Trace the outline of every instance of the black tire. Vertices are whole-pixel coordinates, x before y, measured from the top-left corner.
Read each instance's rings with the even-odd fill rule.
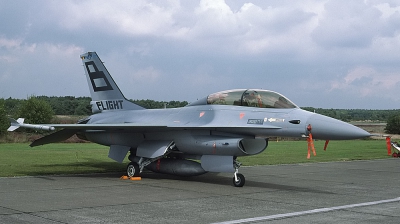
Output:
[[[139,176],[140,171],[139,166],[137,163],[132,162],[128,164],[127,169],[127,176],[130,177]]]
[[[239,173],[236,174],[238,181],[235,180],[235,177],[233,177],[233,185],[236,187],[243,187],[245,183],[245,179],[244,175],[243,175]]]

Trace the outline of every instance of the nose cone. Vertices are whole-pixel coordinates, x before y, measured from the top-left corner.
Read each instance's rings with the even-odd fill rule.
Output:
[[[306,121],[311,125],[312,129],[311,131],[313,138],[317,139],[332,140],[343,140],[356,139],[363,138],[371,136],[371,134],[364,130],[353,125],[325,116],[318,114],[314,114]]]

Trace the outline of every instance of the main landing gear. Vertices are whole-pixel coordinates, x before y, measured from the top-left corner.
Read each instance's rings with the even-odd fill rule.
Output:
[[[140,158],[139,160],[135,160],[129,163],[127,167],[127,176],[130,177],[136,177],[140,176],[140,174],[145,166],[149,165],[155,159],[150,159]],[[234,175],[232,180],[235,187],[243,187],[245,183],[245,178],[243,174],[239,173],[239,168],[242,164],[236,160],[236,157],[233,162],[233,166],[235,170]]]
[[[140,172],[140,170],[139,165],[135,162],[130,162],[127,166],[127,176],[130,177],[135,177],[139,176]]]
[[[243,187],[245,183],[245,179],[244,175],[243,175],[240,173],[238,173],[238,170],[241,165],[242,164],[235,159],[234,161],[234,165],[235,171],[233,179],[233,185],[236,187]]]
[[[165,157],[173,151],[175,147],[176,147],[174,142],[172,140],[166,147],[165,152],[160,154],[157,150],[158,149],[151,151],[159,155],[152,158],[148,158],[137,156],[137,149],[130,148],[130,154],[128,158],[131,162],[128,164],[127,169],[127,176],[130,177],[136,177],[140,176],[140,174],[146,166],[157,160]],[[152,150],[151,147],[150,150]]]
[[[143,170],[144,167],[148,165],[152,162],[154,161],[154,159],[150,159],[140,158],[138,162],[132,161],[128,164],[127,169],[127,176],[130,177],[136,177],[140,176],[140,174]]]

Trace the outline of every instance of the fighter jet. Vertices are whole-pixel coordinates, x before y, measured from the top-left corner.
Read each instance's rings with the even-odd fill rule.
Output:
[[[371,135],[367,132],[352,125],[329,117],[303,110],[283,95],[273,91],[258,89],[237,89],[223,91],[211,94],[182,108],[164,109],[146,109],[127,100],[122,93],[98,56],[96,52],[89,52],[81,55],[92,99],[91,103],[93,115],[81,120],[76,124],[25,124],[23,119],[11,120],[9,131],[22,127],[49,131],[62,128],[58,131],[32,142],[32,147],[64,140],[76,134],[79,138],[110,147],[108,156],[112,159],[121,163],[128,153],[130,162],[127,166],[127,175],[131,177],[140,175],[145,168],[155,172],[184,176],[192,176],[199,175],[209,172],[224,172],[233,173],[233,186],[242,187],[245,183],[245,177],[238,172],[241,164],[238,160],[239,157],[259,154],[268,148],[268,137],[274,136],[281,137],[307,137],[312,143],[312,138],[327,140],[342,140],[364,138]]]

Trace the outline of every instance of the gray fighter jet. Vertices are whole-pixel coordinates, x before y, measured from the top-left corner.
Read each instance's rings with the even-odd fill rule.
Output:
[[[242,187],[245,182],[244,176],[237,172],[241,164],[237,161],[237,157],[260,154],[268,147],[268,136],[295,137],[308,137],[312,142],[311,135],[314,139],[333,140],[342,140],[363,138],[371,135],[367,132],[352,125],[332,118],[302,110],[286,97],[276,92],[258,89],[239,89],[223,91],[211,94],[182,108],[166,109],[145,109],[127,100],[122,93],[98,56],[95,52],[89,52],[81,55],[90,90],[92,110],[94,114],[74,124],[25,124],[22,118],[15,120],[11,119],[11,124],[9,132],[21,127],[43,130],[54,130],[58,127],[62,129],[33,142],[30,147],[62,141],[76,134],[79,138],[110,147],[109,157],[121,163],[129,152],[129,157],[130,162],[127,167],[127,176],[139,176],[145,167],[151,171],[183,176],[193,176],[203,174],[207,172],[234,172],[233,183],[235,187]]]

